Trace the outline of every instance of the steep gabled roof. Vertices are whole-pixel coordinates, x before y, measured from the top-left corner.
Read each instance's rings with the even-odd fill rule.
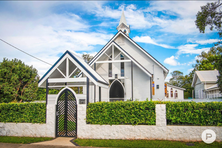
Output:
[[[193,88],[197,80],[197,78],[199,78],[201,82],[212,83],[216,83],[217,79],[218,79],[217,77],[219,74],[218,70],[209,70],[205,71],[195,71],[195,72],[192,83],[192,86]]]
[[[90,66],[92,66],[104,50],[117,38],[120,34],[122,35],[132,43],[138,48],[153,61],[159,66],[167,73],[170,71],[165,67],[158,61],[145,50],[134,41],[129,37],[126,35],[125,35],[121,30],[117,32],[104,47],[97,53],[89,63]]]
[[[58,68],[62,61],[66,60],[66,58],[69,58],[71,62],[73,62],[81,71],[82,72],[92,81],[94,82],[98,82],[98,84],[99,86],[99,83],[105,85],[103,84],[108,85],[108,83],[96,72],[81,58],[76,55],[76,54],[72,52],[67,50],[55,63],[44,75],[39,81],[39,87],[43,87],[42,84],[45,83],[46,79],[49,78],[52,73]]]

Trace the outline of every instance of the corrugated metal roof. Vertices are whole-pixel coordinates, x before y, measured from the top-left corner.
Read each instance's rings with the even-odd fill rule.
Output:
[[[205,82],[216,82],[217,81],[217,77],[219,74],[218,70],[209,70],[207,71],[196,71],[197,76],[199,77],[200,81]]]
[[[212,86],[206,89],[206,90],[217,89],[218,89],[218,85],[216,84]]]

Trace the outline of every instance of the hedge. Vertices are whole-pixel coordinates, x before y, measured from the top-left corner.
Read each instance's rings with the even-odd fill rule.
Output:
[[[210,126],[222,126],[222,102],[206,102],[202,103],[190,102],[171,102],[165,101],[167,102],[153,101],[136,101],[132,102],[128,101],[125,102],[119,101],[117,102],[105,102],[89,103],[87,110],[87,117],[86,121],[90,124],[101,124],[99,125],[106,124],[110,125],[127,124],[137,125],[140,124],[151,125],[155,125],[156,116],[155,113],[155,104],[166,104],[166,111],[167,125],[187,125]]]
[[[46,121],[46,104],[44,103],[3,103],[1,104],[0,105],[0,122],[7,122],[24,123],[45,123]]]
[[[200,103],[192,102],[166,102],[166,109],[167,125],[189,125],[208,126],[222,126],[222,102],[198,102]]]
[[[105,102],[89,103],[87,109],[87,123],[94,124],[101,124],[99,125],[106,124],[112,125],[125,124],[130,124],[135,125],[142,124],[151,125],[155,125],[155,104],[158,102],[138,101],[133,101],[135,102],[128,101],[124,102],[120,101],[115,101],[117,102]]]

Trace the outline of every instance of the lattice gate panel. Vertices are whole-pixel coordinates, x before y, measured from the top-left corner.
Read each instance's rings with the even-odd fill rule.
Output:
[[[68,91],[67,94],[67,104],[68,102],[67,107],[67,136],[71,137],[75,137],[77,134],[77,118],[76,120],[77,116],[77,108],[76,99],[72,92],[70,91]]]
[[[77,137],[77,108],[76,99],[74,95],[70,90],[66,89],[60,94],[57,104],[56,111],[57,115],[56,122],[57,123],[56,128],[56,132],[58,137]]]

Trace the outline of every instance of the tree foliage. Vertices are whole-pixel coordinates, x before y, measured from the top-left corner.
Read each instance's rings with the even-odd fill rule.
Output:
[[[0,66],[0,102],[9,102],[16,101],[14,102],[23,101],[31,101],[36,99],[36,92],[38,89],[38,79],[37,70],[31,66],[25,65],[22,61],[17,59],[9,60],[4,58],[2,63],[1,61]]]
[[[209,26],[211,31],[215,30],[218,31],[219,37],[220,38],[222,37],[222,13],[221,9],[222,3],[221,4],[219,0],[218,4],[217,2],[211,3],[207,3],[207,5],[201,7],[201,11],[198,12],[196,16],[196,20],[195,22],[197,27],[201,33],[205,33],[205,30],[207,26]],[[197,60],[197,64],[194,66],[194,70],[211,70],[215,69],[219,70],[219,74],[217,82],[220,91],[222,94],[222,73],[221,68],[222,68],[221,64],[222,60],[221,61],[222,53],[222,49],[221,45],[222,43],[220,39],[217,43],[215,43],[215,47],[212,47],[208,53],[202,52],[200,56],[201,60]]]
[[[215,2],[213,3],[207,3],[207,5],[201,7],[201,11],[198,12],[196,16],[196,20],[195,22],[197,27],[201,33],[205,33],[206,26],[209,26],[211,31],[213,30],[217,30],[220,37],[222,37],[222,12],[219,7],[221,7],[222,4]]]
[[[169,84],[176,86],[181,87],[181,83],[183,80],[183,73],[177,70],[172,72],[171,73],[172,77],[169,81]]]
[[[204,52],[204,51],[199,55],[197,60],[195,61],[197,62],[195,66],[194,64],[194,70],[199,70],[197,71],[206,70],[211,70],[218,69],[218,61],[220,60],[222,51],[222,47],[218,46],[220,47],[212,47],[208,52]]]
[[[83,54],[82,56],[85,62],[88,63],[89,63],[89,61],[94,57],[89,54]]]
[[[219,74],[217,82],[219,89],[219,90],[222,94],[222,57],[220,54],[220,57],[218,61],[218,68]]]
[[[184,92],[184,98],[192,97],[192,92],[193,88],[191,86],[193,78],[193,73],[191,72],[190,74],[183,76],[183,73],[177,70],[172,72],[171,71],[172,78],[170,79],[168,84],[184,88],[187,89]]]

